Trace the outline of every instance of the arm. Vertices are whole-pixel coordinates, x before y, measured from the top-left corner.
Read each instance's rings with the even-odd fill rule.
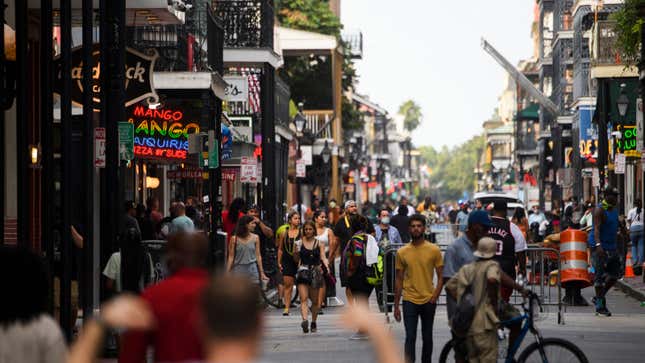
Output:
[[[262,257],[260,251],[261,246],[260,245],[260,241],[258,236],[256,236],[255,239],[255,252],[258,269],[259,274],[260,278],[264,280],[268,280],[268,279],[264,272],[263,268]]]
[[[500,269],[501,281],[501,285],[518,291],[520,292],[524,292],[525,291],[523,287],[518,284],[508,275],[502,271]]]
[[[256,218],[256,222],[260,228],[261,232],[263,233],[266,238],[271,238],[273,235],[273,230],[262,222],[259,218]]]
[[[328,272],[329,270],[329,263],[325,255],[325,248],[324,243],[319,243],[319,248],[320,252],[321,260]]]
[[[233,266],[235,254],[236,240],[236,236],[232,236],[230,240],[229,241],[228,250],[227,265],[226,272],[230,272]]]
[[[604,254],[604,250],[602,249],[600,237],[600,227],[604,220],[604,214],[602,208],[595,208],[593,214],[594,241],[594,246],[591,246],[600,254]]]
[[[399,321],[401,320],[400,303],[402,292],[403,282],[403,278],[405,270],[397,268],[395,275],[395,280],[394,293],[395,291],[394,300],[394,315],[396,320]]]
[[[77,248],[83,248],[83,242],[84,244],[83,238],[77,231],[74,226],[71,226],[71,233],[72,239]]]
[[[524,277],[526,274],[526,254],[525,252],[527,248],[527,243],[524,237],[522,232],[516,224],[511,223],[511,231],[515,241],[516,260],[519,267],[519,271]]]
[[[67,361],[69,363],[82,363],[94,361],[98,353],[102,347],[103,339],[106,328],[111,328],[135,330],[141,333],[154,327],[155,324],[153,315],[145,301],[141,298],[130,295],[121,295],[102,306],[100,320],[90,320],[83,328],[78,338],[71,348]],[[129,347],[129,340],[123,339],[121,362],[140,362],[144,360],[145,350],[141,351],[141,355],[137,357],[131,355],[124,357],[125,353]]]
[[[284,233],[283,233],[278,236],[277,241],[278,247],[277,258],[277,262],[279,270],[282,271],[282,265],[283,247],[284,237]]]
[[[334,234],[334,238],[330,240],[329,253],[329,260],[333,262],[338,254],[338,252],[337,251],[340,245],[340,238],[338,237]]]
[[[430,301],[435,305],[443,288],[443,266],[438,266],[436,267],[435,268],[435,272],[437,276],[437,285],[434,291]]]

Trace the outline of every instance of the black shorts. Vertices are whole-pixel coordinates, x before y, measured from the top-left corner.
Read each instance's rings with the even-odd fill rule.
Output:
[[[360,277],[356,276],[355,278],[349,278],[347,282],[347,286],[351,291],[354,296],[358,295],[362,295],[368,298],[373,290],[374,286],[368,283],[364,277]]]
[[[291,256],[287,255],[283,257],[281,262],[282,264],[282,275],[285,276],[291,277],[295,277],[297,272],[297,266],[295,262]]]

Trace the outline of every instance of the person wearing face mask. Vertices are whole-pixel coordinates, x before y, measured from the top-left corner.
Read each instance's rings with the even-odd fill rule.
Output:
[[[380,248],[384,248],[391,244],[403,244],[399,231],[396,227],[390,225],[390,214],[389,210],[385,209],[380,209],[378,216],[379,220],[379,224],[374,226],[375,230],[375,237],[378,243]]]

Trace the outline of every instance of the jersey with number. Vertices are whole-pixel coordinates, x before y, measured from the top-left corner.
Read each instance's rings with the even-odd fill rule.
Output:
[[[506,218],[498,217],[493,217],[491,218],[493,226],[489,228],[488,236],[496,240],[497,246],[495,259],[499,262],[502,269],[506,274],[515,279],[515,240],[512,234],[510,223]]]

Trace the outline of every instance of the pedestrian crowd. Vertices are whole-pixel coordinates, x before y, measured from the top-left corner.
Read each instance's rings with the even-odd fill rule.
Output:
[[[460,201],[457,205],[436,206],[429,197],[415,207],[404,197],[398,205],[366,205],[360,214],[356,201],[346,200],[340,205],[333,199],[324,207],[315,199],[313,209],[298,203],[286,214],[285,223],[274,229],[261,219],[261,209],[237,197],[222,214],[223,230],[227,233],[225,273],[213,273],[208,269],[209,241],[200,228],[203,217],[194,198],[172,204],[169,218],[160,214],[157,200],[150,199],[146,208],[126,202],[119,234],[119,250],[110,257],[103,272],[107,286],[116,296],[101,306],[100,313],[87,321],[69,350],[54,319],[48,313],[49,290],[47,272],[38,256],[25,250],[2,247],[0,255],[0,279],[14,294],[0,302],[0,362],[89,362],[100,354],[105,337],[116,329],[119,333],[119,362],[143,362],[151,356],[154,362],[260,362],[265,321],[259,290],[271,279],[280,287],[282,316],[291,315],[294,286],[299,296],[302,334],[318,333],[318,318],[323,315],[328,291],[334,292],[338,275],[349,306],[342,319],[344,326],[355,331],[350,340],[371,339],[380,362],[416,362],[417,329],[421,321],[421,362],[431,362],[433,347],[433,327],[438,298],[445,286],[448,320],[452,328],[457,361],[492,362],[498,360],[498,324],[520,316],[509,300],[513,290],[528,294],[521,283],[526,273],[526,243],[544,239],[564,226],[590,225],[589,243],[593,257],[596,313],[610,316],[605,295],[619,276],[621,261],[617,248],[619,224],[615,189],[606,189],[601,204],[586,208],[574,202],[566,206],[561,220],[557,212],[546,214],[534,206],[527,215],[520,207],[510,211],[507,202],[497,201],[488,206]],[[387,263],[385,250],[395,248],[393,318],[405,325],[404,354],[399,354],[390,334],[368,312],[368,299],[375,289],[380,304],[388,304],[387,292],[381,290]],[[142,251],[140,241],[148,239],[166,239],[164,258],[165,278],[151,283],[155,270],[150,256]],[[643,224],[640,201],[627,217],[636,262],[643,260]],[[457,238],[443,251],[429,239],[430,225],[445,222],[456,225]],[[520,332],[519,323],[509,325],[509,353]],[[474,314],[465,319],[464,295],[471,294]],[[73,242],[82,249],[82,228],[73,227]],[[265,265],[272,263],[279,267],[266,274]],[[19,281],[8,277],[19,272],[25,277]],[[29,349],[35,344],[43,350]]]

